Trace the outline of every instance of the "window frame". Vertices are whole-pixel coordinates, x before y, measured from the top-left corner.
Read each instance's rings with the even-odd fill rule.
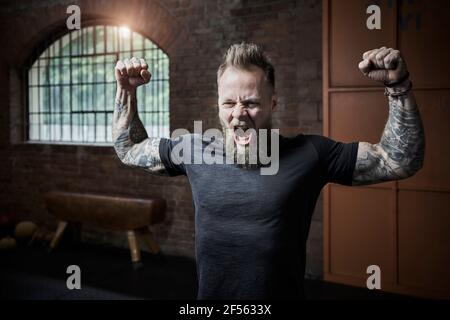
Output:
[[[22,107],[20,108],[23,113],[21,117],[22,127],[20,134],[15,126],[11,132],[12,133],[10,141],[14,144],[21,143],[26,144],[57,145],[107,147],[111,147],[114,143],[111,141],[100,142],[96,141],[74,141],[30,140],[30,129],[31,125],[30,118],[30,111],[29,72],[34,64],[46,50],[50,48],[54,43],[75,30],[69,30],[64,26],[45,36],[33,46],[26,62],[20,70],[11,70],[10,79],[21,81],[20,89],[23,93],[20,98]],[[167,123],[168,136],[171,128],[170,101],[171,91],[170,72],[171,60],[169,54],[153,39],[137,28],[129,26],[130,32],[135,33],[141,36],[143,41],[148,40],[154,45],[163,59],[167,59],[166,79],[160,79],[166,81],[167,91],[167,103],[165,111],[157,111],[168,115],[162,120]],[[109,19],[101,19],[84,22],[81,30],[93,27],[95,32],[95,27],[99,26],[120,28],[122,25],[117,21],[113,21]],[[108,114],[111,113],[114,106],[114,102],[111,97],[111,112],[105,112],[105,126],[111,125],[108,121]],[[117,57],[123,54],[123,50],[116,50],[109,53],[114,53]],[[103,54],[94,54],[97,56],[106,56],[108,53],[105,46]],[[18,87],[10,84],[11,91]],[[10,111],[14,108],[14,103],[10,103]],[[18,119],[17,115],[9,115],[12,118]],[[108,140],[108,130],[104,138]],[[107,96],[105,96],[105,102],[107,107]],[[72,51],[68,57],[72,59]],[[71,77],[69,85],[73,85]],[[131,47],[130,54],[135,50]],[[145,49],[149,51],[155,49]],[[57,85],[62,84],[59,81]],[[60,100],[63,101],[63,96]],[[70,128],[72,129],[73,123]],[[145,126],[144,118],[143,122]]]

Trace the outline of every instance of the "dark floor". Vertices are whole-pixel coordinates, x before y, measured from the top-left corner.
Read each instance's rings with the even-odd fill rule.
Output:
[[[0,252],[0,299],[155,299],[159,300],[176,299],[195,299],[197,288],[195,261],[189,258],[170,256],[159,258],[143,252],[143,267],[134,270],[130,261],[129,251],[123,249],[88,245],[64,246],[49,255],[44,247],[21,247],[8,251]],[[324,282],[317,280],[306,280],[306,291],[309,299],[402,299],[406,297]],[[78,265],[81,270],[81,290],[68,290],[66,286],[67,275],[66,270],[69,265]]]

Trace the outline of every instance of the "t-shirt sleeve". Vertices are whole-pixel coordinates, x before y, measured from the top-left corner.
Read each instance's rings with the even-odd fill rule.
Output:
[[[174,139],[163,138],[160,140],[159,151],[160,156],[161,160],[164,165],[167,172],[170,176],[186,175],[186,169],[185,164],[183,160],[183,146],[190,141],[189,135],[185,135]]]
[[[346,185],[351,185],[356,162],[358,147],[359,142],[346,143],[332,140],[332,139],[322,136],[315,135],[311,135],[310,140],[313,144],[318,154],[320,164],[324,170],[326,182],[331,182]]]

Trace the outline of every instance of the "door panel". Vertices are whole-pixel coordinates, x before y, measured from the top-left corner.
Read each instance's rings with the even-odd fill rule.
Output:
[[[394,24],[394,11],[392,7],[389,7],[388,1],[384,1],[380,4],[382,15],[382,29],[369,32],[366,26],[366,20],[370,16],[366,14],[367,2],[359,0],[336,0],[330,2],[330,12],[331,16],[330,23],[330,74],[331,84],[333,87],[348,86],[378,86],[374,82],[366,79],[361,73],[358,68],[358,64],[362,59],[362,53],[371,49],[384,46],[392,47],[395,43]]]
[[[380,92],[344,92],[342,93],[332,93],[330,100],[330,136],[334,139],[347,142],[356,141],[365,141],[373,143],[377,143],[380,139],[388,116],[388,102],[385,96]]]
[[[358,141],[377,143],[380,139],[384,129],[388,115],[388,99],[380,92],[334,92],[330,94],[329,120],[330,118],[329,130],[331,138],[337,141],[349,142]],[[383,188],[392,186],[392,182],[387,182],[375,186]]]
[[[450,28],[449,7],[448,0],[435,0],[431,1],[419,0],[405,2],[400,8],[402,20],[399,35],[399,47],[407,62],[414,84],[419,87],[450,87],[450,78],[449,74],[450,66],[450,49],[449,32]]]
[[[440,290],[448,292],[447,298],[450,298],[450,292],[447,291],[450,287],[450,261],[449,248],[450,220],[450,209],[448,205],[450,202],[450,194],[446,193],[407,191],[400,191],[399,196],[399,280],[400,284],[433,290]]]
[[[361,285],[365,285],[367,277],[366,268],[371,265],[378,265],[381,269],[383,282],[393,283],[395,277],[394,270],[395,260],[394,223],[391,209],[393,205],[392,192],[388,190],[374,190],[363,188],[349,188],[333,185],[329,187],[331,194],[330,200],[333,205],[333,211],[329,221],[332,227],[330,238],[330,269],[333,274],[362,278]]]
[[[424,165],[423,169],[416,175],[399,183],[400,188],[416,188],[439,189],[450,191],[450,144],[447,139],[450,137],[450,90],[444,90],[430,91],[416,91],[415,94],[419,106],[426,135],[426,151]]]

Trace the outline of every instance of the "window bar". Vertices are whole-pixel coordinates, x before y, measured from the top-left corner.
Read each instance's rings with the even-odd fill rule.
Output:
[[[130,60],[134,55],[135,57],[133,50],[133,37],[134,33],[135,32],[131,31],[129,33],[129,45],[131,53]],[[137,100],[138,94],[138,89],[140,88],[136,88],[136,97],[137,101],[136,104],[140,103],[139,102],[138,98]],[[138,107],[140,106],[136,105],[137,111],[139,111]],[[142,90],[142,89],[143,88],[139,89]],[[125,37],[126,39],[126,36]]]
[[[92,43],[94,56],[96,56],[96,33],[97,27],[93,25],[93,35],[92,39],[93,39]],[[93,74],[93,82],[97,81],[96,80],[97,60],[99,58],[93,58],[92,64]],[[97,113],[94,113],[94,124],[93,128],[94,132],[94,143],[97,142]],[[94,90],[96,87],[92,87],[92,108],[94,111],[94,104],[96,100],[96,89]],[[97,109],[97,107],[95,104],[95,109]]]
[[[83,64],[83,58],[81,57],[77,60],[78,62],[78,68],[76,84],[78,88],[76,91],[76,95],[74,98],[76,99],[76,103],[77,109],[76,107],[75,113],[77,117],[76,125],[78,128],[77,127],[78,136],[74,137],[79,141],[81,142],[83,141],[82,136],[83,132],[82,127],[82,118],[79,113],[82,108],[82,96],[83,94],[81,81]],[[83,46],[82,41],[83,41],[82,37],[83,31],[79,31],[78,39],[80,54],[82,53],[82,48]]]
[[[158,56],[158,52],[156,52],[153,48],[152,50],[152,55],[154,63],[155,69],[155,86],[154,101],[154,107],[152,111],[154,111],[153,115],[154,119],[155,132],[155,136],[158,136],[158,117],[157,112],[159,104],[159,75]]]
[[[96,56],[97,56],[96,47],[96,36],[97,26],[93,26],[92,29],[93,27],[93,44],[92,42],[93,48],[93,55]]]
[[[91,87],[91,107],[94,112],[97,108],[95,101],[96,101],[96,86],[92,86],[94,87]],[[94,133],[94,141],[92,142],[97,142],[97,113],[94,113],[94,123],[92,129],[93,127]],[[97,73],[96,71],[97,69],[96,59],[95,61],[92,61],[92,67],[93,77],[95,77]]]
[[[160,50],[157,50],[158,64],[158,98],[157,113],[158,133],[158,137],[161,137],[161,118],[160,114],[162,99],[163,84],[161,79],[162,79],[161,57],[161,53]]]
[[[153,130],[153,126],[151,120],[152,114],[151,116],[152,104],[152,93],[151,95],[154,78],[154,73],[152,61],[150,59],[149,49],[146,46],[147,39],[143,39],[144,56],[148,66],[150,73],[151,71],[152,77],[149,84],[146,88],[145,93],[145,99],[146,103],[145,110],[146,114],[145,115],[146,124],[149,126],[149,130],[152,137],[154,137]]]
[[[146,89],[146,103],[147,101],[146,108],[146,112],[148,112],[152,110],[152,90],[154,79],[154,71],[153,64],[150,58],[150,54],[148,52],[147,47],[145,50],[145,58],[149,67],[149,69],[152,75],[149,85]],[[146,115],[147,125],[149,125],[150,130],[151,134],[152,138],[154,136],[153,131],[153,127],[151,119],[151,113],[147,113]],[[146,40],[144,40],[145,44]],[[149,54],[148,56],[146,55]]]
[[[84,82],[82,83],[88,85],[103,84],[115,84],[115,81],[98,82],[94,82],[90,81],[92,82]],[[55,86],[55,84],[50,85],[48,84],[43,84],[39,86],[40,87],[44,87]],[[70,84],[66,83],[68,84],[59,84],[57,85],[66,86],[70,86]],[[38,87],[37,85],[30,85],[30,87]]]
[[[29,86],[30,84],[30,79],[32,79],[32,74],[33,66],[31,63],[31,67],[27,70],[28,69],[22,70],[22,77],[27,80],[25,81],[26,85],[22,84],[21,89],[22,87],[24,94],[25,92],[25,100],[26,98],[25,105],[26,110],[22,118],[24,122],[24,127],[22,131],[22,136],[26,142],[27,141],[30,140],[31,116],[30,107],[29,109],[31,97],[30,91],[31,91]],[[30,78],[30,74],[31,72],[31,76]]]
[[[131,57],[128,58],[135,57],[135,53],[133,51],[133,41],[134,33],[135,32],[131,31],[129,33],[129,42],[131,54]],[[136,104],[140,103],[139,102],[138,95],[138,90],[144,90],[142,89],[136,88],[136,98],[137,100]],[[137,105],[136,108],[137,108],[137,112],[139,112],[139,105]],[[142,105],[142,100],[141,103],[140,101],[141,105]]]
[[[160,121],[160,111],[159,113],[161,106],[161,92],[162,92],[161,88],[162,86],[160,80],[162,75],[161,72],[160,58],[161,54],[160,50],[157,50],[157,55],[158,81],[158,85],[157,96],[158,102],[156,112],[157,110],[156,118],[157,116],[157,132],[159,138],[161,136]]]
[[[156,53],[152,47],[152,60],[154,65],[155,71],[155,85],[154,89],[155,91],[153,94],[153,107],[152,111],[153,111],[152,117],[153,115],[153,120],[155,131],[155,136],[158,136],[157,121],[157,116],[156,112],[158,107],[158,93],[159,89],[158,82],[159,75],[157,61],[157,57]]]
[[[165,66],[163,62],[164,60],[164,55],[161,51],[160,53],[161,59],[161,85],[162,89],[160,94],[161,96],[161,103],[159,107],[159,113],[158,111],[160,122],[159,133],[160,137],[163,137],[164,120],[163,116],[164,108],[164,100],[165,84],[166,86],[164,79],[165,74],[164,69],[165,71]]]
[[[155,127],[154,123],[155,123],[154,119],[155,115],[154,116],[153,112],[155,109],[155,83],[156,73],[155,64],[153,58],[153,51],[154,50],[150,49],[150,57],[149,62],[151,63],[153,75],[153,82],[150,86],[150,100],[151,102],[150,107],[150,111],[153,111],[150,115],[150,122],[152,130],[152,137],[156,137],[155,131]]]
[[[82,46],[80,54],[83,56],[87,53],[86,42],[85,44],[86,39],[85,34],[86,36],[86,30],[87,32],[86,28],[82,28],[81,30],[82,34],[82,38],[81,36],[82,42],[81,41],[82,45]]]
[[[59,106],[57,104],[57,77],[60,77],[57,74],[58,65],[57,67],[57,62],[54,58],[52,65],[52,69],[51,69],[53,81],[52,93],[53,105],[54,110],[52,120],[52,132],[53,136],[52,139],[56,141],[57,131],[57,126],[58,110],[57,110]],[[52,46],[53,55],[55,55],[57,50],[57,43],[54,43]]]
[[[47,100],[48,105],[48,109],[51,113],[51,89],[49,85],[48,87],[48,95],[47,93],[48,102]],[[52,60],[48,60],[45,72],[47,73],[47,83],[50,84],[50,71],[49,73],[50,67],[50,61]],[[49,125],[47,131],[48,135],[47,138],[48,140],[50,136],[51,138],[51,128]],[[50,55],[51,54],[49,49],[46,49],[48,54]],[[49,115],[47,118],[46,116],[46,121],[48,121],[48,120]],[[51,115],[50,116],[51,118]]]
[[[56,64],[54,58],[53,60],[52,58],[50,66],[49,64],[50,76],[49,80],[50,88],[50,105],[53,111],[50,115],[50,129],[51,135],[50,140],[55,140],[55,135],[56,137],[54,125],[57,105],[56,107],[56,101],[55,90],[53,86],[56,75],[55,76],[54,68]],[[50,51],[50,55],[53,57],[55,53],[55,44],[52,44],[51,47]]]
[[[167,86],[167,83],[165,79],[166,73],[166,69],[165,56],[163,53],[163,57],[164,65],[163,63],[164,69],[164,74],[163,72],[164,80],[163,84],[162,103],[161,112],[162,122],[161,133],[161,137],[165,135],[164,134],[165,130],[164,129],[166,124],[165,122],[165,118],[166,100],[165,94]]]
[[[85,128],[84,133],[84,142],[89,142],[89,112],[90,108],[89,103],[89,88],[87,84],[85,84],[85,81],[88,76],[89,69],[89,60],[86,56],[82,59],[84,59],[83,71],[83,78],[82,80],[84,88],[83,90],[84,94],[83,105],[83,119],[84,123],[83,127]],[[85,46],[85,53],[86,55],[89,51],[89,30],[90,29],[86,28],[84,36]]]
[[[162,60],[162,87],[163,89],[161,95],[162,103],[160,107],[161,128],[160,132],[161,136],[162,137],[164,133],[165,119],[164,120],[165,100],[165,96],[166,88],[167,84],[165,80],[166,72],[166,68],[165,59],[164,61],[165,54],[163,53],[161,53]]]
[[[165,67],[164,56],[165,56],[163,52],[161,52],[161,62],[162,68],[161,75],[162,79],[161,82],[162,86],[161,99],[161,104],[159,109],[160,111],[160,117],[161,123],[160,134],[162,138],[164,131],[164,129],[165,121],[163,115],[164,115],[165,105],[165,96],[166,86],[167,84],[165,80]]]
[[[82,55],[82,44],[81,39],[82,31],[80,30],[78,30],[77,35],[77,51],[78,57],[81,57]]]
[[[121,52],[121,48],[122,44],[120,40],[120,35],[119,35],[120,33],[118,29],[118,27],[114,27],[116,39],[117,39],[117,47],[114,49],[118,52]]]
[[[156,97],[157,97],[158,90],[157,85],[158,73],[157,66],[155,62],[155,58],[154,53],[152,48],[151,47],[150,52],[153,74],[153,82],[151,88],[151,111],[150,109],[151,114],[152,134],[153,136],[157,137],[156,116],[155,112],[157,103]]]
[[[64,55],[60,55],[52,57],[40,57],[40,59],[45,60],[52,60],[55,58],[67,58],[71,57],[73,58],[84,57],[95,56],[99,54],[87,53],[83,53],[85,54],[80,54]],[[129,54],[133,51],[131,50],[125,50],[123,49],[119,51],[124,54]],[[71,31],[74,32],[76,31]],[[154,49],[157,50],[159,49]],[[137,50],[132,50],[135,51]]]
[[[79,117],[81,117],[81,141],[85,143],[84,134],[84,104],[85,96],[83,80],[85,73],[84,55],[85,49],[85,29],[82,29],[81,40],[81,53],[83,57],[79,58],[81,59],[81,72],[79,78],[79,82],[81,89],[81,104],[79,104],[79,109],[81,112],[79,113]]]
[[[95,102],[96,100],[96,93],[97,89],[95,85],[94,84],[91,88],[91,108],[93,111],[97,109],[97,106]],[[92,80],[95,84],[96,79],[95,72],[98,58],[96,57],[97,58],[92,58],[91,62],[92,70]],[[97,142],[97,114],[98,113],[94,112],[94,123],[92,127],[94,131],[94,143]],[[92,49],[95,56],[96,36],[96,26],[92,27]]]
[[[48,77],[49,85],[49,102],[50,112],[49,116],[50,128],[50,140],[53,140],[55,135],[54,134],[54,129],[53,125],[54,119],[54,114],[56,110],[56,105],[55,101],[54,90],[52,86],[54,82],[54,74],[53,69],[55,62],[51,59],[49,62],[48,68],[49,72],[49,79]],[[49,52],[49,56],[53,57],[54,53],[54,46],[53,43],[50,47]]]
[[[166,82],[168,86],[167,94],[168,92],[167,99],[167,105],[165,110],[166,112],[166,117],[168,122],[167,125],[167,134],[170,135],[171,126],[171,122],[170,107],[171,103],[170,92],[171,92],[170,87],[170,61],[168,57],[166,57],[167,59],[167,82]]]
[[[108,120],[107,109],[107,102],[109,97],[107,97],[107,88],[108,84],[106,84],[107,80],[106,62],[107,42],[107,36],[106,27],[104,24],[103,28],[104,48],[104,52],[105,54],[103,62],[104,66],[104,83],[105,81],[104,88],[104,121],[105,141],[108,141],[107,131],[107,127],[109,124],[107,120]],[[114,101],[113,107],[115,108],[115,103]]]
[[[60,109],[60,137],[59,141],[62,141],[63,139],[63,93],[62,88],[63,90],[63,86],[59,85],[59,89]],[[60,80],[59,82],[61,85],[62,81],[62,77],[63,73],[62,70],[62,66],[63,58],[59,58],[59,68]],[[62,40],[61,37],[58,41],[59,45],[59,50],[61,56],[62,53]]]
[[[109,33],[111,37],[110,44],[110,48],[107,49],[109,49],[108,52],[115,52],[116,50],[116,37],[114,35],[114,31],[113,33],[114,27],[109,26],[108,28],[107,26],[107,30],[109,30]]]
[[[147,111],[148,105],[147,100],[147,92],[146,88],[143,88],[142,91],[143,92],[142,97],[143,102],[142,105],[142,118],[141,120],[147,132],[146,124],[147,125],[148,124],[147,117]],[[141,56],[146,62],[148,66],[149,63],[146,58],[145,53],[145,39],[142,39],[141,44],[142,42],[141,54]],[[151,73],[150,67],[149,65],[148,68]]]
[[[81,142],[81,132],[80,127],[81,123],[80,118],[78,112],[80,109],[81,100],[80,102],[81,92],[81,86],[79,82],[82,64],[81,66],[81,58],[73,59],[74,65],[74,71],[77,70],[74,73],[74,94],[73,98],[74,110],[73,109],[74,117],[74,140],[77,142]],[[77,49],[79,53],[81,49],[81,31],[78,31],[77,36]]]
[[[164,79],[165,75],[165,70],[164,55],[163,53],[161,54],[162,58],[162,68],[163,66],[162,73],[162,87],[163,89],[161,95],[161,99],[162,103],[160,107],[160,112],[161,124],[160,133],[161,137],[163,136],[164,132],[165,121],[163,115],[164,115],[165,103],[165,99],[166,83]]]
[[[116,60],[117,62],[120,58],[124,58],[120,56],[119,43],[118,31],[117,27],[113,26],[115,27],[110,27],[112,39],[111,40],[112,44],[111,47],[111,51],[115,54]]]
[[[52,68],[51,70],[52,74],[53,82],[51,86],[54,112],[53,113],[52,124],[53,136],[53,140],[56,141],[58,133],[58,118],[60,110],[59,111],[58,96],[59,80],[58,80],[61,75],[58,71],[59,67],[58,62],[58,58],[54,58],[52,64]],[[59,43],[56,40],[53,45],[53,55],[56,56],[57,51]]]
[[[87,27],[86,30],[86,37],[85,42],[86,40],[86,49],[84,54],[87,55],[94,54],[90,52],[92,48],[91,46],[92,32],[92,27]]]
[[[69,126],[70,134],[70,141],[73,142],[73,137],[72,133],[73,129],[72,122],[73,113],[72,104],[72,86],[73,82],[72,77],[72,57],[69,57],[69,74],[70,72],[69,79],[69,85],[70,83],[69,90],[69,99],[70,117],[69,115],[70,121],[70,128]],[[72,36],[73,32],[69,32],[69,51],[71,55],[72,53]]]
[[[74,103],[76,107],[74,111],[75,117],[76,115],[75,122],[75,140],[81,142],[82,142],[81,136],[82,132],[80,114],[78,113],[81,107],[81,97],[82,93],[80,81],[80,76],[82,72],[82,60],[81,56],[82,44],[82,32],[83,31],[79,30],[77,36],[77,49],[80,57],[74,61],[76,64],[76,68],[77,68],[75,85],[77,89],[75,90]]]
[[[48,90],[46,94],[47,98],[48,98],[47,105],[47,110],[49,110],[49,114],[46,118],[47,123],[47,127],[49,134],[47,137],[47,140],[51,140],[52,132],[52,128],[50,124],[49,126],[49,121],[51,124],[52,100],[52,96],[51,98],[52,93],[51,88],[52,87],[48,86]],[[47,81],[49,85],[50,83],[50,74],[51,69],[50,68],[51,64],[49,63],[48,63],[45,71],[47,74]],[[47,52],[50,57],[51,54],[51,49],[52,48],[48,47]]]
[[[121,51],[121,47],[123,46],[122,42],[120,38],[120,30],[117,26],[113,28],[115,32],[116,43],[116,47],[114,48],[116,52],[117,59],[119,59]]]
[[[40,75],[41,69],[40,67],[41,63],[41,59],[39,58],[38,57],[37,64],[38,70],[37,68],[38,74],[38,85],[37,89],[38,93],[38,102],[37,100],[38,106],[38,119],[39,117],[38,124],[38,136],[39,142],[41,139],[42,122],[41,111],[42,111],[41,109],[42,107],[40,97],[40,91],[41,91],[39,86],[40,84]]]

